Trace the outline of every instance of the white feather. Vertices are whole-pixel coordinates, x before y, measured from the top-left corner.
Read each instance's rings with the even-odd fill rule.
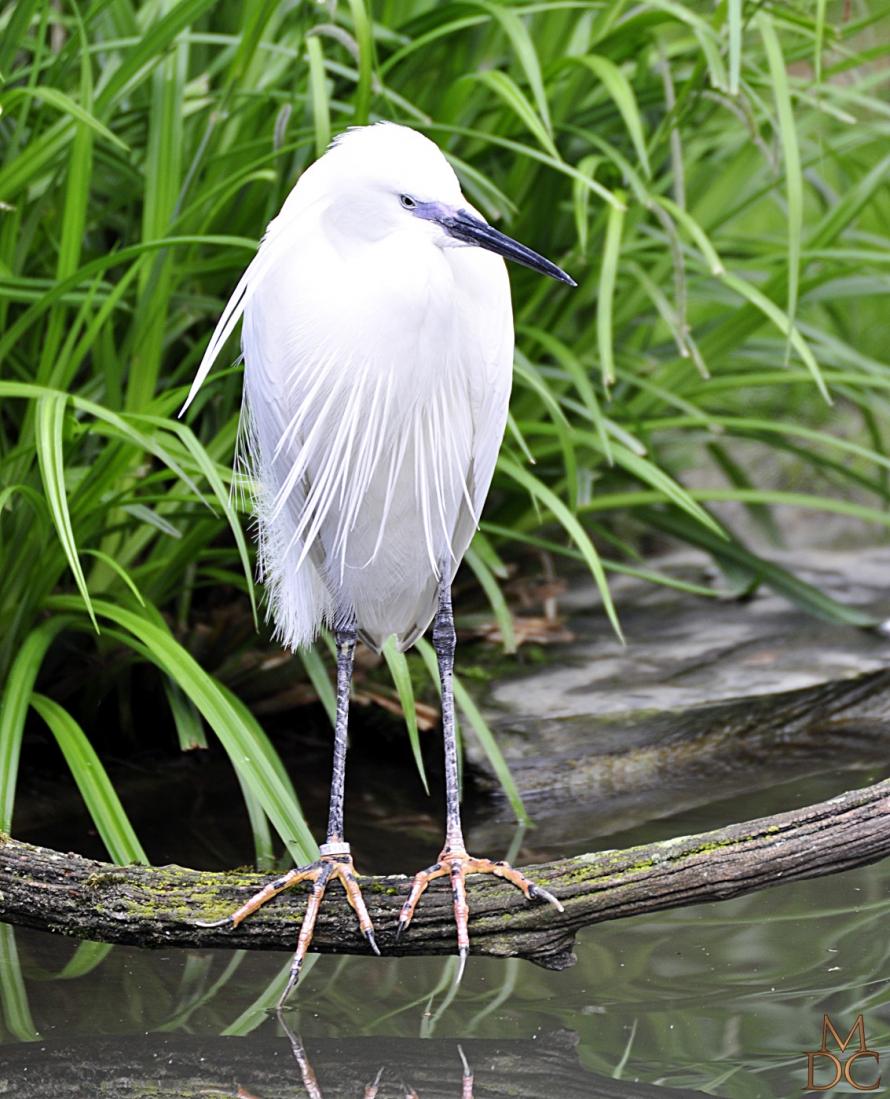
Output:
[[[398,204],[399,192],[467,207],[450,166],[433,143],[410,130],[386,124],[351,131],[300,177],[219,319],[186,403],[187,408],[243,315],[244,403],[241,462],[249,470],[258,529],[260,577],[267,587],[277,637],[290,648],[311,643],[321,625],[354,612],[361,637],[378,650],[391,633],[405,649],[424,631],[434,614],[440,569],[456,570],[478,523],[503,434],[510,391],[513,336],[509,286],[503,260],[477,247],[448,247],[435,226],[406,214]]]

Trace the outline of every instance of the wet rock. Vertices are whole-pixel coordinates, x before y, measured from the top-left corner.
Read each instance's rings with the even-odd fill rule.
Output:
[[[546,830],[565,831],[580,805],[605,808],[600,829],[611,832],[677,809],[837,767],[881,768],[890,761],[890,636],[885,632],[817,621],[765,587],[746,601],[712,600],[626,578],[612,587],[627,644],[623,647],[611,631],[591,582],[579,576],[560,605],[576,641],[547,649],[547,664],[522,668],[492,684],[479,700],[530,812]],[[890,548],[795,555],[792,561],[773,557],[821,590],[884,621],[890,616]],[[708,581],[708,559],[686,553],[660,563],[665,573],[701,584]],[[480,747],[468,737],[469,760],[489,779],[497,813],[507,817],[509,810]]]

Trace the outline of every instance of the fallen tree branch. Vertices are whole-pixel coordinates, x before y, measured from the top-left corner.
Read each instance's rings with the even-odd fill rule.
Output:
[[[739,895],[779,883],[835,873],[890,856],[890,784],[889,780],[804,808],[699,834],[621,850],[582,855],[524,869],[530,878],[555,893],[566,906],[562,915],[547,905],[528,904],[515,889],[487,876],[469,879],[471,950],[478,954],[524,957],[553,970],[571,965],[574,935],[580,928],[601,921]],[[288,890],[234,929],[199,928],[194,921],[220,919],[238,906],[269,877],[249,871],[215,873],[177,867],[114,866],[22,843],[0,833],[0,921],[87,939],[150,946],[193,946],[292,950],[306,903],[303,890]],[[362,885],[383,953],[406,955],[453,953],[454,933],[450,891],[434,883],[423,900],[410,929],[397,944],[394,935],[409,880],[401,876],[362,878]],[[368,953],[343,894],[333,888],[322,907],[312,948],[325,953]]]

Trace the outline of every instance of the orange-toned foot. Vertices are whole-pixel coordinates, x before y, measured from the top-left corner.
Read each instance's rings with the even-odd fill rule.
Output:
[[[564,911],[563,905],[553,894],[532,882],[523,874],[505,861],[498,861],[470,856],[462,846],[446,846],[433,866],[419,872],[414,877],[409,895],[401,910],[397,934],[397,938],[406,930],[412,920],[418,903],[431,881],[446,875],[450,878],[457,931],[458,951],[461,961],[457,978],[460,982],[469,950],[468,918],[469,912],[466,891],[466,878],[473,874],[491,874],[506,880],[522,891],[528,900],[543,900],[556,907],[559,912]]]
[[[196,921],[202,927],[238,926],[242,921],[279,893],[304,881],[311,883],[311,892],[301,928],[288,982],[279,1000],[279,1007],[284,1003],[298,981],[305,956],[311,943],[315,925],[325,891],[331,880],[339,880],[358,919],[360,929],[375,954],[380,955],[375,939],[373,925],[367,910],[356,875],[348,843],[328,843],[320,847],[320,859],[306,867],[297,867],[270,882],[230,915],[214,922]]]

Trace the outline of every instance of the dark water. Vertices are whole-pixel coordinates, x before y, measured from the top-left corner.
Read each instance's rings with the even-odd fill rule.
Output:
[[[890,1094],[890,860],[873,866],[738,898],[591,927],[578,938],[576,967],[557,974],[521,961],[471,958],[462,985],[453,988],[454,960],[312,957],[285,1024],[269,1014],[289,959],[284,955],[241,952],[82,947],[49,935],[0,927],[0,1096],[239,1096],[243,1099],[306,1095],[372,1097],[369,1085],[382,1069],[376,1096],[491,1096],[670,1096],[702,1094],[749,1099],[773,1099],[801,1095],[806,1081],[806,1050],[818,1049],[824,1011],[846,1032],[861,1012],[870,1046],[884,1054],[886,1084],[874,1094]],[[221,867],[248,861],[243,832],[227,814],[213,772],[186,771],[165,781],[165,801],[147,779],[134,810],[152,858]],[[533,830],[518,838],[519,861],[665,838],[805,804],[878,779],[886,772],[874,768],[823,775],[703,805],[607,837],[597,834],[604,807],[578,808],[568,846],[541,846]],[[363,870],[413,870],[436,853],[436,802],[395,791],[394,775],[363,762],[358,753],[348,813],[356,859]],[[472,815],[472,844],[479,854],[503,855],[505,828],[479,808]],[[64,839],[36,814],[20,837],[91,851],[75,841],[76,813],[66,822]],[[200,811],[171,813],[179,780],[191,789]],[[873,1068],[862,1064],[862,1081],[873,1080]]]

